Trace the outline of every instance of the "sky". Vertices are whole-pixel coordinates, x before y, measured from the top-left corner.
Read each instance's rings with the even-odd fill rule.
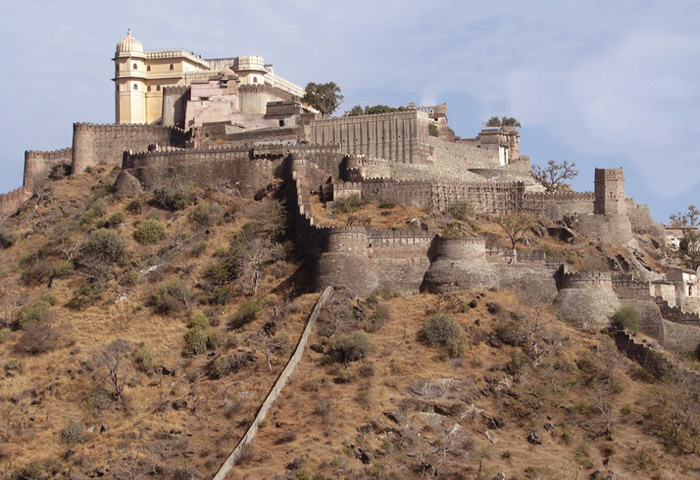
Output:
[[[0,193],[21,186],[24,150],[52,150],[71,146],[73,122],[114,123],[113,53],[117,42],[131,29],[147,50],[185,49],[208,58],[261,54],[278,74],[300,85],[333,81],[340,86],[345,99],[338,113],[357,105],[448,104],[448,124],[462,137],[474,137],[492,115],[516,117],[521,123],[521,154],[529,155],[533,164],[543,165],[550,160],[575,162],[580,174],[571,183],[577,191],[593,190],[594,168],[625,168],[627,195],[650,207],[655,221],[667,221],[669,214],[700,203],[700,146],[694,144],[700,131],[700,4],[695,0],[644,1],[577,0],[465,1],[364,0],[344,1],[286,0],[167,2],[121,0],[116,2],[66,0],[14,2],[0,17],[0,57],[5,65],[0,80]]]

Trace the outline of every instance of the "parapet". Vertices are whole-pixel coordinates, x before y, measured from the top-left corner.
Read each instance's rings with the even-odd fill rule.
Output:
[[[562,288],[567,289],[584,288],[595,288],[608,287],[612,288],[612,278],[610,273],[604,272],[570,272],[564,274],[562,278]]]

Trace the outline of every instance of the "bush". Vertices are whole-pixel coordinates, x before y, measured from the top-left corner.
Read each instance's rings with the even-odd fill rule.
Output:
[[[22,270],[20,278],[24,285],[29,286],[33,286],[47,283],[53,274],[53,269],[49,263],[45,258],[41,258],[36,256],[26,269]]]
[[[244,302],[239,306],[236,314],[230,323],[231,328],[236,329],[243,327],[243,326],[252,322],[258,318],[262,310],[263,298],[256,298],[256,299]]]
[[[371,342],[365,334],[359,331],[355,331],[348,334],[343,334],[338,337],[334,343],[333,348],[333,353],[337,360],[346,363],[362,359],[366,357],[371,352],[372,348]]]
[[[85,435],[86,428],[84,424],[80,421],[73,419],[71,419],[66,426],[62,429],[60,434],[63,441],[69,444],[83,443],[86,440]]]
[[[163,314],[181,310],[187,308],[188,304],[189,290],[185,282],[179,279],[173,279],[162,284],[151,297],[150,304],[154,308],[155,312]]]
[[[146,344],[141,345],[136,355],[135,362],[139,370],[147,374],[151,372],[153,367],[153,356],[151,350]]]
[[[244,264],[244,249],[238,246],[228,249],[224,249],[220,254],[221,259],[207,268],[205,275],[210,280],[216,285],[224,285],[240,277],[242,273]]]
[[[474,216],[473,210],[470,204],[464,201],[460,202],[457,202],[453,204],[448,208],[448,212],[455,218],[459,220],[465,221],[469,218]]]
[[[84,255],[93,257],[111,263],[123,261],[126,257],[125,242],[119,232],[111,229],[101,228],[90,233],[80,252]]]
[[[68,308],[79,310],[95,304],[101,299],[104,292],[104,287],[97,283],[87,282],[80,286],[74,297],[67,303]]]
[[[58,278],[62,278],[67,276],[73,272],[75,268],[74,262],[67,260],[63,260],[54,266],[53,271],[53,277]]]
[[[224,305],[228,304],[233,297],[233,292],[230,286],[226,285],[221,285],[213,288],[211,292],[211,296],[209,300],[210,303],[216,305]]]
[[[210,223],[211,215],[211,209],[208,201],[202,200],[193,208],[189,215],[189,219],[193,222],[205,226]]]
[[[612,325],[616,328],[622,330],[626,329],[632,331],[638,331],[640,327],[638,322],[639,318],[637,311],[630,307],[623,307],[616,311],[612,318]]]
[[[429,135],[434,137],[438,137],[439,133],[439,130],[437,125],[433,123],[430,123],[429,126]]]
[[[526,334],[521,325],[516,322],[511,320],[503,324],[498,325],[495,331],[496,338],[503,344],[513,346],[522,346],[526,339]]]
[[[239,371],[246,366],[255,362],[255,357],[251,352],[244,354],[235,354],[216,358],[209,366],[209,373],[212,378],[217,379]]]
[[[9,248],[14,245],[15,241],[14,237],[7,233],[2,231],[0,231],[0,249],[5,249]]]
[[[190,184],[173,187],[157,189],[154,193],[154,202],[160,207],[172,211],[182,210],[188,207],[196,198],[194,186]]]
[[[209,321],[205,315],[198,313],[192,319],[184,336],[185,342],[185,347],[183,351],[183,355],[188,356],[195,356],[217,347],[219,342],[216,331],[211,331]]]
[[[49,317],[51,307],[55,304],[55,298],[49,296],[45,296],[33,304],[22,308],[17,313],[14,323],[14,327],[23,329],[29,325],[46,321]]]
[[[24,332],[17,343],[16,347],[17,351],[34,355],[44,353],[54,349],[58,346],[59,334],[58,330],[48,321],[43,321],[39,323],[33,323],[23,326]]]
[[[91,208],[81,215],[80,220],[81,225],[87,225],[91,223],[95,220],[102,217],[106,212],[107,207],[107,203],[104,198],[100,198],[93,203]]]
[[[149,245],[155,244],[161,241],[165,236],[165,228],[160,221],[152,217],[150,217],[140,222],[134,233],[134,237],[139,243]]]
[[[420,340],[425,344],[432,347],[442,347],[446,349],[451,358],[456,358],[462,355],[466,342],[462,329],[457,323],[453,317],[441,314],[436,314],[431,317],[421,330],[419,336]]]
[[[352,195],[346,198],[334,201],[333,206],[333,213],[337,214],[340,213],[353,213],[357,211],[369,202],[363,199],[358,195]]]
[[[125,215],[123,211],[118,211],[109,216],[105,221],[99,223],[98,226],[101,228],[109,228],[114,229],[118,227],[124,221]]]

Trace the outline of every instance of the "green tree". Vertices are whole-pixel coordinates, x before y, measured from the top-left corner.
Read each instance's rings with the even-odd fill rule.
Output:
[[[521,127],[521,123],[517,119],[513,117],[503,117],[499,118],[498,116],[493,116],[484,122],[485,126],[490,127],[501,127],[505,126],[514,127]]]
[[[700,210],[694,205],[692,204],[688,206],[687,211],[683,212],[680,211],[674,214],[670,215],[670,219],[672,226],[679,227],[685,226],[694,227],[698,226],[700,223]]]
[[[515,247],[517,243],[522,243],[526,238],[534,222],[530,216],[520,213],[512,213],[496,217],[493,221],[498,225],[499,225],[508,238],[511,243],[511,247],[515,252]]]
[[[325,117],[333,113],[342,102],[344,98],[341,92],[340,87],[333,82],[319,84],[312,82],[307,84],[305,94],[302,100],[318,110]]]
[[[700,265],[700,235],[696,227],[689,227],[684,229],[684,235],[679,244],[678,256],[683,265],[696,271]]]
[[[549,192],[555,192],[565,187],[569,186],[564,182],[577,176],[579,172],[575,167],[575,162],[569,163],[566,159],[562,163],[558,163],[554,160],[550,159],[545,167],[533,165],[531,173],[546,189]]]

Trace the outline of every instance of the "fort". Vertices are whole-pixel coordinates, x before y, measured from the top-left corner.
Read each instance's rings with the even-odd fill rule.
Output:
[[[541,251],[525,253],[491,248],[483,236],[442,236],[430,231],[403,229],[380,230],[363,226],[321,227],[312,215],[310,192],[319,190],[328,202],[355,196],[368,200],[443,211],[458,203],[467,203],[475,214],[495,215],[528,213],[559,224],[565,219],[582,235],[620,248],[637,249],[636,235],[653,233],[663,239],[663,229],[651,219],[648,208],[625,196],[623,169],[595,169],[594,192],[548,191],[530,174],[530,158],[520,154],[520,133],[513,127],[485,128],[473,138],[459,138],[447,125],[447,105],[420,107],[413,105],[394,113],[326,118],[302,100],[305,89],[277,75],[259,55],[205,59],[184,50],[146,52],[130,31],[115,47],[115,124],[74,123],[72,146],[52,152],[26,151],[23,186],[0,197],[0,221],[14,214],[50,177],[66,172],[78,176],[100,164],[121,168],[114,191],[128,197],[127,184],[148,190],[188,183],[201,187],[226,186],[248,197],[278,181],[285,183],[295,242],[313,276],[313,289],[320,291],[331,285],[362,297],[385,285],[401,292],[425,291],[443,293],[459,289],[506,288],[555,303],[564,318],[583,329],[603,328],[620,306],[631,306],[640,312],[641,330],[673,349],[693,349],[700,343],[700,325],[697,277],[669,274],[665,277],[640,269],[636,278],[600,272],[571,272]]]

